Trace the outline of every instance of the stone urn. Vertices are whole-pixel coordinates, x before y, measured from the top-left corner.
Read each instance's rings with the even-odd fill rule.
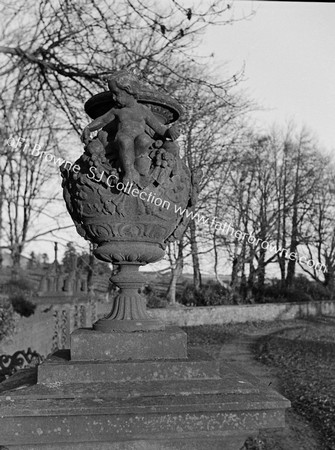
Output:
[[[83,132],[85,144],[84,153],[71,167],[61,166],[63,192],[67,207],[79,234],[95,245],[94,255],[99,259],[119,266],[119,272],[110,278],[120,289],[109,315],[93,324],[94,329],[103,332],[152,330],[164,328],[164,324],[150,317],[146,309],[146,301],[139,292],[146,279],[139,271],[139,266],[159,261],[164,255],[167,243],[180,237],[188,224],[188,211],[193,208],[197,193],[197,183],[192,181],[190,170],[180,157],[178,144],[174,140],[177,130],[175,125],[182,113],[182,108],[175,100],[146,86],[131,74],[123,71],[113,74],[108,81],[110,91],[97,94],[86,102],[85,111],[93,120]],[[91,139],[92,131],[99,132]],[[128,168],[131,176],[126,176]]]

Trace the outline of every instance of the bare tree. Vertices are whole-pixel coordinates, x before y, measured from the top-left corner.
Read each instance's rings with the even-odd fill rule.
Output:
[[[178,280],[182,274],[184,266],[184,240],[182,237],[179,241],[168,244],[167,253],[171,271],[171,276],[166,296],[170,306],[176,306],[176,289]]]
[[[217,0],[204,5],[197,1],[194,6],[185,7],[177,0],[172,0],[158,5],[148,1],[114,0],[98,0],[71,2],[67,0],[18,0],[15,4],[6,0],[0,5],[0,12],[3,19],[0,34],[0,72],[4,112],[22,123],[34,119],[29,129],[34,131],[35,135],[29,134],[37,142],[54,143],[64,131],[75,130],[79,135],[83,125],[82,104],[92,95],[105,89],[104,77],[112,71],[125,68],[136,71],[140,70],[148,82],[163,89],[177,91],[181,84],[198,84],[209,89],[216,89],[223,94],[234,82],[234,76],[222,83],[212,83],[200,72],[188,71],[189,64],[195,64],[192,49],[202,31],[210,24],[222,25],[231,22],[230,7]],[[27,231],[31,223],[31,214],[25,215],[25,205],[22,201],[17,207],[11,207],[9,222],[17,221],[19,214],[23,214],[24,232],[17,230],[14,225],[9,233],[12,237],[10,247],[20,252],[28,240]],[[31,163],[23,158],[11,160],[12,173]],[[45,181],[39,168],[39,192]],[[3,212],[4,187],[1,192],[1,212]],[[19,199],[14,196],[6,199],[13,203]],[[28,194],[36,200],[36,189]],[[6,130],[7,135],[14,131],[13,127]],[[15,129],[19,136],[24,136],[19,129]],[[42,203],[38,214],[43,214]],[[62,152],[58,145],[57,153]]]
[[[17,271],[19,266],[22,252],[26,245],[30,242],[53,231],[59,230],[63,227],[60,223],[61,213],[54,215],[51,210],[55,205],[54,201],[60,198],[60,193],[54,191],[50,182],[56,173],[55,167],[33,155],[32,151],[35,145],[43,145],[51,152],[57,148],[57,140],[50,129],[47,135],[41,130],[36,127],[35,116],[25,113],[24,105],[19,105],[20,112],[18,115],[15,110],[8,110],[3,102],[2,118],[4,125],[1,135],[1,142],[0,161],[1,167],[0,188],[1,248],[7,248],[11,254],[14,270]],[[43,231],[43,217],[45,225],[47,230]],[[65,208],[62,209],[65,214]]]
[[[232,94],[230,88],[223,92],[212,83],[210,88],[199,83],[190,85],[181,84],[181,89],[183,96],[183,102],[186,111],[181,123],[182,133],[180,141],[182,152],[192,172],[194,181],[198,184],[200,195],[194,211],[194,217],[191,221],[187,232],[185,236],[190,248],[193,266],[193,284],[195,289],[199,289],[201,284],[200,255],[209,252],[211,248],[206,247],[205,240],[198,237],[198,228],[205,226],[208,222],[215,204],[215,193],[218,185],[222,187],[223,175],[232,158],[231,143],[236,139],[239,132],[238,122],[248,106],[247,101],[241,99],[236,93]]]
[[[328,289],[333,299],[335,284],[335,229],[334,224],[335,202],[335,169],[334,164],[325,156],[322,160],[324,171],[323,169],[322,183],[320,183],[314,196],[312,208],[308,212],[306,222],[301,239],[303,250],[301,254],[309,258],[309,261],[314,261],[313,267],[305,261],[299,262],[301,269],[313,279],[322,284]]]
[[[70,125],[79,132],[82,127],[82,103],[89,97],[97,92],[105,89],[103,77],[114,70],[123,68],[141,70],[153,84],[162,86],[167,78],[178,82],[181,78],[191,83],[200,81],[184,70],[187,63],[193,61],[192,48],[198,35],[210,24],[224,24],[231,21],[229,7],[218,0],[213,0],[204,7],[199,1],[192,7],[185,8],[180,1],[173,0],[160,4],[147,1],[115,0],[98,0],[71,2],[67,0],[19,0],[14,4],[8,0],[2,3],[0,13],[3,18],[0,73],[8,90],[12,89],[17,95],[43,107],[47,103],[55,109],[62,120],[62,126]],[[208,84],[204,78],[201,83]]]
[[[225,185],[225,196],[217,203],[216,208],[224,212],[221,216],[224,221],[230,223],[233,231],[223,234],[215,233],[215,256],[221,248],[228,252],[232,263],[231,288],[231,296],[236,301],[240,296],[245,299],[260,299],[263,295],[267,266],[278,261],[282,276],[283,286],[290,286],[293,281],[299,253],[304,251],[304,234],[311,221],[310,215],[322,182],[325,162],[309,132],[303,129],[296,133],[291,126],[284,135],[275,130],[264,136],[258,136],[251,132],[245,134],[238,151],[238,155],[231,163]]]
[[[281,272],[282,284],[288,287],[292,285],[297,264],[297,253],[299,245],[303,242],[302,237],[304,228],[308,222],[308,216],[309,212],[313,207],[314,197],[317,192],[322,181],[323,165],[323,159],[316,142],[309,131],[304,128],[297,132],[294,130],[294,126],[290,125],[282,140],[281,161],[278,162],[279,170],[277,206],[281,214],[278,221],[277,234],[277,241],[280,245],[282,249],[287,249],[287,251],[278,252],[277,257]]]

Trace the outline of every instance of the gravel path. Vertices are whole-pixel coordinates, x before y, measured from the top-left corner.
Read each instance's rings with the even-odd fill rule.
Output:
[[[220,346],[214,345],[206,346],[207,351],[220,361],[236,365],[236,368],[244,371],[258,378],[261,384],[268,386],[281,393],[279,381],[276,377],[276,369],[264,365],[255,359],[252,350],[253,346],[260,337],[269,334],[268,331],[260,331],[250,334],[242,334],[233,338],[230,342]],[[268,430],[261,433],[258,440],[258,445],[248,447],[253,450],[324,450],[317,433],[312,427],[310,423],[296,413],[290,407],[286,414],[286,428],[283,430]]]

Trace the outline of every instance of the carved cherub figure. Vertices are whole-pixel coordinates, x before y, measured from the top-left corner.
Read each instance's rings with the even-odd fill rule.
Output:
[[[174,126],[169,127],[161,123],[155,116],[148,107],[137,102],[138,82],[137,78],[133,75],[125,71],[120,71],[107,79],[109,88],[113,95],[113,99],[118,107],[110,109],[108,112],[92,121],[83,131],[82,138],[83,142],[87,144],[90,138],[91,132],[96,131],[100,129],[115,119],[118,127],[115,139],[118,145],[119,152],[119,156],[124,172],[123,182],[139,182],[140,176],[134,166],[136,154],[135,149],[141,149],[146,148],[153,142],[148,132],[148,127],[163,138],[177,139],[179,135],[178,129]]]

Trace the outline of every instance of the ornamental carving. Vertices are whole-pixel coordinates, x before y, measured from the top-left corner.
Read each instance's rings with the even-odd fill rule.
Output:
[[[109,91],[97,94],[86,102],[85,110],[92,120],[83,130],[82,137],[84,152],[72,167],[62,166],[63,188],[67,208],[80,235],[96,244],[95,255],[99,259],[121,265],[121,273],[129,273],[129,263],[137,266],[160,260],[164,255],[164,250],[168,242],[179,238],[189,223],[186,214],[181,213],[193,208],[197,194],[197,183],[192,181],[190,170],[180,156],[177,140],[179,132],[176,124],[182,113],[182,107],[171,97],[156,91],[142,83],[132,74],[123,70],[113,74],[107,78]],[[115,301],[117,311],[122,309],[122,321],[127,315],[126,304],[133,305],[139,302],[137,295],[133,293],[131,301],[124,301],[124,295]],[[135,306],[133,321],[135,317],[149,319],[145,308]],[[120,316],[114,311],[110,316],[115,318]],[[123,279],[112,282],[124,284]],[[140,286],[144,281],[136,278]]]

